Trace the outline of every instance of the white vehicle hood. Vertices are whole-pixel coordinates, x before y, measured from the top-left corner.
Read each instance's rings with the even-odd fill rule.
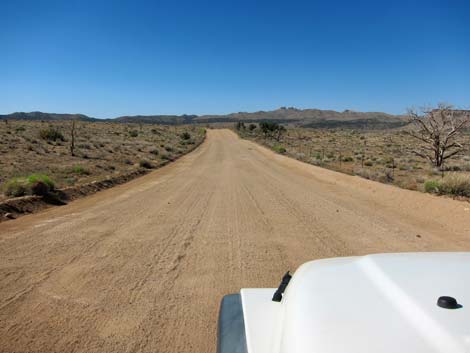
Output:
[[[470,353],[470,253],[405,253],[400,254],[385,254],[321,260],[306,263],[296,271],[280,303],[270,301],[275,289],[243,289],[241,293],[247,339],[248,353],[393,353],[399,352],[428,353],[432,352],[451,353]],[[461,306],[457,309],[444,309],[436,305],[439,296],[453,296]]]

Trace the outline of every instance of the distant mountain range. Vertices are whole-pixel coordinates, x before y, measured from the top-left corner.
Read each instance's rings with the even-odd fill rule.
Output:
[[[52,121],[65,120],[74,120],[89,121],[100,120],[98,119],[92,118],[82,114],[63,114],[49,113],[39,112],[17,112],[5,115],[0,115],[0,120],[6,120],[4,119],[15,120],[43,120],[47,121],[54,120]]]
[[[348,110],[341,112],[331,110],[309,109],[303,109],[281,107],[283,108],[271,111],[260,111],[251,113],[245,112],[234,113],[225,115],[175,115],[123,116],[111,119],[99,119],[80,114],[61,114],[37,112],[23,113],[25,112],[18,112],[6,115],[0,115],[0,120],[4,119],[17,120],[41,120],[45,121],[54,120],[109,121],[115,122],[130,123],[169,124],[199,124],[222,123],[230,123],[240,121],[247,123],[254,123],[262,121],[274,121],[280,123],[303,127],[322,128],[357,128],[372,129],[395,128],[403,126],[407,124],[406,116],[392,115],[380,112],[359,112]]]

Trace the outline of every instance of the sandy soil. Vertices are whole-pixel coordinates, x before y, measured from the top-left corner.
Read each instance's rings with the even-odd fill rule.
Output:
[[[0,352],[215,352],[218,303],[224,294],[237,291],[242,287],[276,287],[282,274],[308,260],[326,257],[397,251],[470,250],[470,204],[397,188],[311,166],[274,153],[249,141],[241,140],[229,130],[208,131],[207,141],[195,151],[169,166],[125,184],[64,206],[0,224]]]

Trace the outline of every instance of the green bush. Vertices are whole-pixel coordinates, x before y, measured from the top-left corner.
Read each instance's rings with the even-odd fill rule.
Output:
[[[349,156],[345,157],[343,157],[342,161],[345,162],[352,162],[354,160],[353,157]]]
[[[54,190],[55,184],[54,186],[54,182],[46,175],[42,174],[31,174],[27,179],[29,186],[37,182],[42,182],[48,186],[50,191]]]
[[[188,140],[192,137],[191,136],[188,132],[183,132],[180,136],[181,139],[184,140]]]
[[[28,190],[27,180],[24,178],[14,178],[7,182],[5,187],[4,194],[7,196],[16,197],[23,196],[27,194]]]
[[[65,141],[65,139],[63,135],[58,129],[50,127],[50,128],[40,130],[39,133],[39,137],[43,139],[43,140],[52,141],[60,140],[61,141]]]
[[[130,132],[129,130],[129,135],[132,137],[137,137],[139,134],[137,130],[131,130]]]
[[[282,146],[280,145],[276,145],[272,147],[273,150],[278,153],[282,154],[286,153],[286,149]]]
[[[29,194],[34,195],[38,195],[42,196],[54,190],[54,184],[52,180],[47,176],[42,174],[33,174],[28,177],[20,177],[14,178],[7,182],[3,193],[7,196],[16,197],[23,196]]]
[[[435,180],[427,180],[424,184],[424,188],[425,192],[430,193],[439,193],[440,185],[439,181]]]

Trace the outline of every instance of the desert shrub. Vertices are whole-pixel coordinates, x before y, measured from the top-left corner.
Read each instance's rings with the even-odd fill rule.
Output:
[[[14,178],[7,182],[3,193],[7,196],[17,197],[22,196],[29,194],[42,196],[45,195],[54,189],[54,184],[51,179],[47,176],[42,174],[33,174],[26,178],[22,177]]]
[[[362,169],[356,169],[354,170],[354,174],[355,174],[362,177],[366,179],[373,180],[379,180],[380,176],[378,172],[372,170],[366,169],[360,168]]]
[[[350,156],[346,156],[348,157],[344,157],[343,160],[342,158],[343,162],[352,162],[354,159]]]
[[[430,193],[439,193],[440,184],[439,181],[435,180],[426,180],[424,184],[424,188],[425,192]]]
[[[39,133],[39,137],[44,140],[49,141],[56,141],[58,140],[63,141],[65,140],[63,135],[58,129],[50,127],[50,128],[40,130]]]
[[[55,184],[54,186],[54,182],[46,175],[42,174],[31,174],[27,179],[29,185],[31,185],[37,182],[41,182],[45,184],[49,187],[49,190],[54,190]]]
[[[25,131],[25,127],[23,126],[18,126],[18,128],[17,126],[15,130],[18,134],[18,132],[22,132]]]
[[[4,191],[5,196],[17,197],[26,195],[26,194],[28,190],[27,180],[24,178],[14,178],[9,181],[6,184]]]
[[[244,122],[239,121],[235,124],[235,128],[238,130],[245,130],[246,126],[245,126]]]
[[[140,133],[136,130],[131,130],[130,132],[129,130],[129,135],[132,137],[137,137],[139,134]]]
[[[80,165],[76,165],[71,168],[71,172],[75,174],[85,175],[89,175],[90,173],[86,168]]]
[[[171,156],[167,153],[162,153],[160,157],[162,160],[171,160]]]
[[[398,182],[398,185],[403,188],[405,189],[412,190],[418,190],[418,185],[415,179],[406,179]]]
[[[275,145],[271,148],[276,152],[282,154],[286,153],[286,150],[283,146],[279,145]]]
[[[182,132],[184,133],[180,134],[180,138],[183,140],[188,140],[192,137],[191,136],[188,132]]]
[[[255,124],[251,123],[250,125],[249,123],[248,129],[251,131],[255,130],[257,126]]]
[[[174,150],[172,146],[167,145],[164,147],[167,152],[172,152]]]
[[[462,169],[462,167],[457,165],[451,165],[442,167],[440,168],[446,171],[461,171]]]
[[[462,165],[461,169],[462,171],[466,171],[469,172],[470,170],[470,163],[466,163]]]
[[[44,196],[48,194],[51,191],[48,185],[45,183],[41,181],[36,181],[30,185],[30,188],[31,194],[40,196]]]
[[[366,160],[364,163],[365,166],[370,166],[368,167],[373,166],[373,162],[370,160]]]
[[[445,176],[440,182],[439,189],[439,193],[452,195],[470,197],[470,175],[461,174],[457,173],[452,173]]]
[[[386,164],[390,164],[394,163],[394,158],[392,157],[386,157],[383,159],[383,163]]]
[[[266,121],[268,122],[261,122],[260,121],[259,126],[265,137],[273,138],[273,137],[277,139],[279,142],[280,136],[286,132],[286,128],[278,123],[272,122]]]
[[[160,151],[157,149],[153,149],[149,151],[151,152],[150,153],[154,155],[159,155]]]
[[[142,160],[139,162],[139,166],[146,169],[152,169],[153,167],[152,163],[148,162],[150,161],[144,160]]]

